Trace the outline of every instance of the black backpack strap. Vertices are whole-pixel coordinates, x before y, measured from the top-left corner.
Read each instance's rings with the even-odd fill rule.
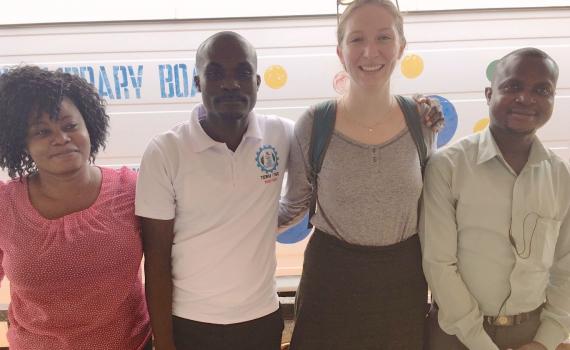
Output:
[[[416,146],[420,162],[422,177],[428,160],[428,152],[423,133],[422,119],[418,112],[417,103],[412,98],[396,95],[395,97],[404,115],[408,129]]]
[[[314,108],[314,116],[308,155],[310,169],[309,180],[312,186],[312,190],[309,211],[309,219],[308,228],[312,228],[311,217],[316,213],[318,185],[317,183],[318,175],[322,167],[326,152],[329,145],[334,130],[336,117],[336,100],[330,100],[317,104]]]

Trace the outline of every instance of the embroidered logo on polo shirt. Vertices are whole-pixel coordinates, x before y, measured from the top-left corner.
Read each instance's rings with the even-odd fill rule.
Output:
[[[280,173],[277,170],[279,163],[279,158],[277,150],[273,146],[269,145],[264,145],[257,150],[255,161],[256,159],[257,166],[263,173],[259,178],[266,183],[270,183],[276,181]]]

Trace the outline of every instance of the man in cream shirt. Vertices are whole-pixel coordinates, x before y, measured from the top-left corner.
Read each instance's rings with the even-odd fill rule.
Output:
[[[428,165],[425,178],[421,230],[424,270],[435,301],[428,323],[430,349],[468,349],[479,350],[518,349],[522,350],[543,349],[553,350],[568,337],[570,325],[570,172],[568,164],[544,147],[534,133],[551,118],[559,67],[552,58],[538,49],[526,48],[511,52],[500,60],[490,87],[485,90],[491,121],[489,129],[479,134],[473,135],[435,154]]]

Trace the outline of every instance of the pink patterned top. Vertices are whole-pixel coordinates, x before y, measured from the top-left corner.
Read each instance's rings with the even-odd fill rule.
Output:
[[[0,186],[0,279],[6,275],[10,281],[11,303],[9,309],[10,326],[8,332],[9,349],[20,350],[84,350],[142,350],[151,334],[141,277],[142,246],[140,236],[140,226],[134,214],[134,203],[136,174],[126,168],[115,170],[102,168],[102,183],[99,195],[92,207],[52,220],[42,217],[29,201],[27,181],[14,180]]]

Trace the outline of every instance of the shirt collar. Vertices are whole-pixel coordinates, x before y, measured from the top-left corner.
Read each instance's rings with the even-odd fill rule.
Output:
[[[482,132],[479,138],[478,149],[477,164],[481,164],[496,157],[503,159],[502,153],[498,147],[492,134],[489,127],[486,130]],[[527,163],[527,166],[532,166],[550,158],[548,151],[536,136],[534,136],[534,140],[532,144],[531,149]]]
[[[193,109],[191,113],[190,121],[189,125],[190,141],[192,149],[197,153],[201,152],[207,149],[215,146],[219,143],[212,139],[203,129],[199,121],[206,116],[206,110],[202,104],[197,104]]]
[[[257,115],[252,111],[251,111],[248,116],[249,120],[248,128],[245,133],[243,137],[243,140],[250,138],[256,140],[260,140],[263,138],[260,123],[260,121]]]
[[[215,146],[223,144],[214,140],[205,132],[200,123],[200,120],[206,117],[207,112],[203,104],[197,104],[191,112],[190,123],[190,142],[194,152],[198,153]],[[259,120],[253,111],[248,115],[249,121],[248,128],[243,137],[242,142],[249,138],[257,140],[262,140],[262,135],[261,128],[259,124]]]

